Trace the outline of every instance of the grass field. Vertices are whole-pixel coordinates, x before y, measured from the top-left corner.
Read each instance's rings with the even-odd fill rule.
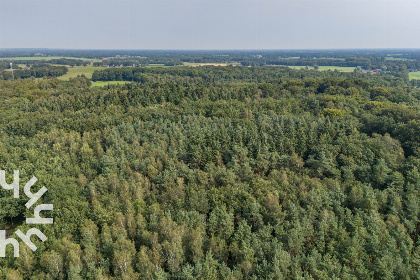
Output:
[[[199,66],[226,66],[231,65],[236,66],[241,64],[239,63],[196,63],[184,62],[183,65],[186,66],[190,66],[194,67]]]
[[[416,79],[420,79],[420,72],[410,72],[409,75],[409,80]]]
[[[329,66],[319,66],[319,71],[326,71],[330,70],[332,71],[337,70],[343,72],[353,72],[355,68],[353,67],[347,67]],[[287,66],[287,67],[295,69],[305,69],[305,66]],[[309,66],[309,69],[313,70],[314,68],[315,67]]]
[[[17,60],[47,60],[64,58],[69,59],[79,59],[81,60],[94,62],[103,61],[99,59],[77,58],[79,57],[63,57],[55,56],[51,56],[49,57],[18,57],[0,58],[0,59]]]
[[[109,85],[120,84],[131,83],[127,81],[98,81],[96,82],[92,82],[92,86],[97,86],[101,87]]]
[[[104,68],[105,67],[101,67],[85,66],[87,67],[80,66],[76,66],[74,67],[68,67],[68,71],[65,75],[58,77],[58,79],[63,80],[69,80],[69,78],[73,78],[83,74],[88,78],[90,79],[91,78],[94,71],[97,70],[103,70]]]

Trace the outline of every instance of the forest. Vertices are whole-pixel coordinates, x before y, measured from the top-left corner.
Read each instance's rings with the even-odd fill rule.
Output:
[[[25,224],[25,218],[33,216],[33,210],[25,208],[26,198],[14,199],[12,191],[0,188],[0,229],[6,229],[8,237],[18,238],[15,233],[19,228],[23,233],[35,226],[49,238],[44,242],[33,236],[32,241],[38,248],[34,252],[20,240],[20,258],[13,257],[13,247],[8,244],[5,258],[0,258],[0,279],[308,279],[420,279],[420,88],[408,79],[408,67],[403,68],[400,61],[388,61],[394,72],[375,75],[352,72],[299,70],[282,67],[259,66],[145,67],[120,67],[94,71],[91,80],[85,77],[71,78],[67,81],[58,80],[51,67],[13,71],[21,78],[13,80],[8,77],[10,71],[1,71],[0,91],[0,170],[5,170],[7,183],[13,182],[13,170],[19,170],[21,194],[26,183],[34,176],[38,179],[33,192],[45,185],[48,190],[37,203],[54,204],[54,210],[42,212],[41,216],[54,218],[54,224],[38,225]],[[362,61],[381,67],[381,52],[353,57],[343,50],[340,62],[360,66]],[[92,88],[91,81],[130,81],[126,84]],[[88,57],[83,51],[53,55]],[[246,56],[249,62],[257,60],[245,52],[226,55]],[[30,79],[44,70],[50,78]],[[417,54],[406,53],[404,57],[419,62]],[[281,60],[280,53],[272,53],[267,59]],[[174,61],[183,61],[183,55],[174,54]],[[110,51],[89,58],[115,54]],[[36,71],[28,76],[17,71]],[[313,60],[315,51],[306,55]]]

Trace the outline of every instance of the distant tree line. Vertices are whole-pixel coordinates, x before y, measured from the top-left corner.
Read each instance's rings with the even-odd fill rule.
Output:
[[[34,78],[49,77],[58,77],[63,75],[67,73],[68,72],[68,68],[64,66],[51,66],[47,67],[33,68],[26,70],[14,70],[13,73],[15,79],[22,79],[34,77]],[[12,79],[12,72],[10,71],[1,71],[0,74],[0,79],[4,80],[8,80]]]

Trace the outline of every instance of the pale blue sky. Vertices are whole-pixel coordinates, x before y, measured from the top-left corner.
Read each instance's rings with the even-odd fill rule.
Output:
[[[274,49],[349,48],[420,48],[420,0],[241,0],[113,0],[0,0],[0,48],[38,48],[121,49]]]

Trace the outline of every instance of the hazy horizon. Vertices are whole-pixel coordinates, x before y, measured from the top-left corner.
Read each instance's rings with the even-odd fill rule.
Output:
[[[416,49],[420,47],[420,36],[415,35],[416,26],[420,26],[420,0],[378,0],[372,1],[350,0],[335,1],[329,0],[297,0],[293,1],[275,0],[163,0],[148,1],[122,0],[87,1],[75,0],[61,1],[41,0],[37,1],[21,0],[0,0],[0,48],[21,48],[129,50],[328,50],[351,49]]]

